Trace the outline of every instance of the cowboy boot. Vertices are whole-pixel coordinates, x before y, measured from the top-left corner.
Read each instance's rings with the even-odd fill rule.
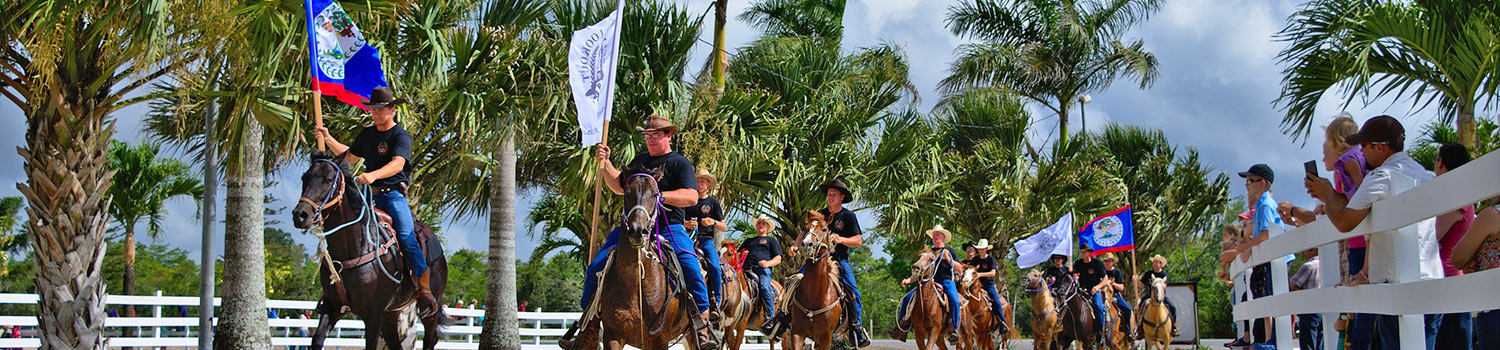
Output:
[[[430,286],[430,270],[422,272],[424,273],[416,278],[416,297],[418,305],[419,314],[421,318],[425,318],[436,315],[441,311],[439,308],[441,306],[432,294]]]
[[[907,332],[900,329],[900,326],[896,326],[891,328],[888,332],[888,336],[893,339],[898,340],[902,342],[906,342],[907,338]]]
[[[708,315],[701,313],[698,317],[692,318],[692,327],[695,331],[697,339],[697,350],[716,350],[718,347],[718,341],[715,336],[709,323]]]
[[[589,322],[579,321],[573,323],[568,330],[558,342],[559,347],[564,350],[572,350],[577,349],[576,345],[583,344],[587,344],[591,341],[596,344],[600,341],[596,338],[599,334],[599,322]],[[587,325],[582,329],[581,338],[576,340],[573,338],[579,330],[580,324]]]
[[[856,326],[853,336],[855,344],[857,344],[857,348],[865,348],[871,346],[871,340],[869,339],[868,332],[861,326]]]
[[[710,297],[710,302],[708,318],[717,329],[719,324],[723,317],[721,309],[722,309],[722,302],[716,299],[716,297]]]

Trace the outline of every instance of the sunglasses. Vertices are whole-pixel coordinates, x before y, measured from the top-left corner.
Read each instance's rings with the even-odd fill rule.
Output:
[[[643,135],[647,139],[660,139],[664,138],[668,136],[668,134],[664,132],[648,132]]]
[[[1247,178],[1246,180],[1246,184],[1250,184],[1260,182],[1265,180],[1263,179],[1253,179]]]

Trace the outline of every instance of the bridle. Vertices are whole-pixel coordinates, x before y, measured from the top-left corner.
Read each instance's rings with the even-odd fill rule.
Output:
[[[336,176],[330,188],[320,203],[304,196],[299,199],[300,202],[305,203],[314,208],[313,225],[321,225],[324,220],[323,211],[334,208],[342,203],[345,192],[344,179],[346,175],[342,167],[333,161],[328,159],[319,159],[313,161],[314,165],[318,163],[327,163],[336,170]]]
[[[659,224],[658,219],[663,208],[663,196],[660,191],[657,180],[654,176],[644,173],[637,173],[626,178],[627,183],[631,180],[638,177],[643,177],[649,179],[653,187],[657,187],[658,189],[655,200],[654,210],[650,211],[639,202],[631,208],[623,213],[620,219],[621,226],[624,226],[629,216],[633,213],[638,211],[647,212],[652,225],[651,231],[658,234],[659,228]]]
[[[361,256],[373,253],[384,256],[383,244],[379,240],[385,236],[374,234],[380,231],[378,223],[369,200],[372,196],[368,185],[364,185],[356,192],[360,197],[360,202],[365,203],[359,211],[359,215],[349,221],[327,230],[317,231],[313,228],[322,227],[325,217],[323,211],[341,206],[346,192],[345,180],[348,176],[338,163],[330,159],[318,159],[313,161],[313,167],[320,163],[326,163],[334,168],[336,172],[335,180],[331,183],[331,187],[321,202],[316,202],[306,197],[301,197],[298,201],[308,204],[314,208],[313,223],[309,225],[307,230],[319,238],[319,254],[328,265],[332,283],[342,288],[342,282],[341,273],[344,268],[343,261],[337,261],[328,253],[326,241],[327,236],[359,223],[365,222],[364,232],[367,242],[374,245],[370,250]],[[384,276],[397,284],[401,284],[401,280],[385,268],[384,264],[376,264]]]

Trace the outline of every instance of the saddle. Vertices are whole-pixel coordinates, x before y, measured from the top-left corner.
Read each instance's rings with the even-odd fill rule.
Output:
[[[380,257],[390,254],[395,256],[398,269],[395,273],[399,275],[409,275],[409,265],[400,249],[391,249],[398,244],[392,218],[387,212],[371,207],[384,242],[373,249],[357,257],[344,260],[333,260],[332,270],[337,274],[341,274],[343,270],[358,267],[376,261]],[[435,235],[431,227],[414,219],[414,233],[428,263],[432,263],[441,258],[440,254],[433,254],[433,252],[441,252],[440,241],[433,239]],[[347,305],[349,300],[342,278],[333,281],[340,303]],[[397,304],[403,307],[416,300],[414,295],[410,300]]]

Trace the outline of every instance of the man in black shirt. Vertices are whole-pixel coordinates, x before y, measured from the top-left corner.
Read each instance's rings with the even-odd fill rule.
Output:
[[[900,284],[904,287],[923,278],[928,271],[932,272],[934,282],[940,286],[948,302],[948,342],[957,343],[959,339],[958,333],[961,323],[960,308],[963,300],[953,279],[955,264],[957,260],[956,254],[952,248],[945,245],[953,233],[938,225],[925,232],[934,243],[930,250],[935,256],[935,260],[931,262],[930,271],[926,267],[917,274],[902,280]],[[898,307],[898,324],[890,330],[891,337],[904,341],[906,336],[905,331],[908,327],[905,311],[910,301],[919,290],[915,288],[904,296]]]
[[[779,241],[768,235],[775,229],[775,224],[766,215],[755,220],[754,225],[757,231],[757,236],[746,240],[741,243],[739,249],[748,252],[742,266],[746,272],[753,272],[757,280],[761,291],[760,296],[765,320],[760,327],[763,334],[770,334],[775,312],[774,304],[777,297],[772,278],[772,268],[782,262],[782,251]]]
[[[371,111],[370,115],[373,125],[362,129],[351,145],[344,145],[331,136],[325,127],[314,127],[314,135],[334,153],[341,154],[345,162],[352,163],[361,158],[365,159],[365,172],[354,179],[357,183],[370,185],[374,194],[371,199],[375,207],[389,214],[403,256],[416,281],[418,305],[424,316],[437,313],[439,304],[431,293],[426,260],[414,232],[414,221],[404,193],[412,170],[411,153],[412,136],[395,120],[395,107],[407,101],[396,98],[388,87],[380,87],[373,90],[369,101],[363,104]]]
[[[1153,284],[1157,280],[1168,281],[1168,274],[1164,269],[1167,259],[1160,255],[1154,255],[1150,259],[1153,269],[1139,276],[1137,283],[1144,285],[1150,291]],[[1172,333],[1173,337],[1180,335],[1176,322],[1176,308],[1170,298],[1162,297],[1168,309],[1169,318],[1172,322]],[[1148,296],[1143,295],[1139,306],[1144,309]]]
[[[703,350],[716,349],[718,342],[709,331],[709,299],[698,257],[689,250],[693,242],[682,225],[686,216],[683,208],[694,206],[699,198],[698,189],[693,166],[687,158],[672,150],[670,141],[680,129],[663,116],[651,115],[647,120],[645,127],[636,127],[637,131],[643,134],[647,151],[636,155],[626,167],[646,169],[661,168],[664,174],[657,182],[665,215],[663,219],[668,225],[663,235],[675,253],[682,275],[678,276],[687,286],[699,316],[691,319],[698,338],[698,349]],[[598,282],[598,273],[603,269],[610,252],[619,242],[620,228],[616,227],[606,238],[586,270],[581,303],[586,315],[592,306],[592,297]],[[622,171],[615,168],[610,159],[610,148],[599,143],[594,156],[601,164],[598,177],[615,195],[624,195],[624,190],[620,177]],[[572,337],[580,323],[594,328],[594,320],[581,320],[566,332],[558,344],[565,349],[573,349],[575,344]]]
[[[717,319],[721,317],[720,307],[721,303],[722,273],[719,254],[715,243],[717,233],[726,230],[723,220],[723,212],[719,202],[715,197],[709,196],[709,192],[716,187],[717,181],[715,177],[705,169],[698,169],[695,178],[700,187],[698,202],[693,206],[686,209],[686,219],[684,223],[684,228],[695,233],[693,238],[696,246],[708,267],[705,271],[707,276],[706,282],[711,302],[711,319]]]
[[[993,313],[998,319],[996,331],[998,333],[1003,334],[1008,332],[1008,325],[1004,315],[1000,307],[1001,300],[994,283],[995,278],[998,276],[996,261],[993,256],[989,256],[989,252],[992,247],[987,239],[982,239],[972,247],[976,250],[977,254],[971,258],[969,264],[976,268],[976,274],[982,286],[989,295]]]
[[[1053,254],[1049,259],[1053,265],[1046,266],[1043,271],[1043,276],[1049,284],[1055,283],[1058,278],[1065,278],[1072,273],[1066,265],[1067,256],[1059,254]]]
[[[1097,292],[1104,286],[1100,285],[1104,275],[1104,266],[1100,261],[1093,259],[1093,249],[1085,242],[1080,248],[1082,257],[1073,263],[1073,273],[1077,276],[1080,290],[1087,292],[1093,302],[1093,307],[1096,321],[1095,328],[1099,329],[1102,325],[1105,316],[1103,312],[1104,302],[1101,293]]]
[[[850,322],[854,326],[850,335],[857,347],[868,347],[870,343],[868,333],[861,322],[862,310],[861,295],[849,260],[849,248],[856,248],[862,246],[862,232],[855,213],[842,206],[853,201],[853,196],[843,181],[836,179],[820,186],[818,190],[824,194],[828,204],[828,208],[818,211],[828,220],[829,230],[837,237],[833,237],[835,245],[831,257],[838,262],[840,270],[839,276],[840,284],[849,292],[846,296],[853,306]],[[805,232],[797,237],[796,242],[804,241]],[[794,244],[790,250],[792,254],[796,253],[798,247]],[[778,316],[778,320],[785,316],[785,310]],[[798,274],[805,272],[805,264]]]

